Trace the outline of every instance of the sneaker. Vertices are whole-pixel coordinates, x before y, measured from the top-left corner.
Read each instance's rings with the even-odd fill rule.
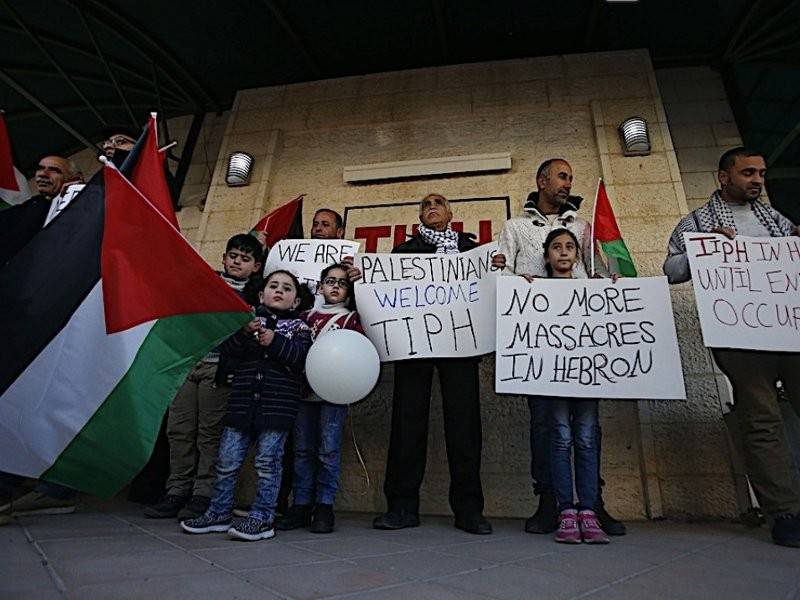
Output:
[[[202,515],[207,511],[210,504],[210,498],[203,496],[192,496],[183,508],[181,508],[177,514],[178,519],[181,520],[196,518]]]
[[[626,534],[626,528],[625,524],[611,516],[607,511],[602,501],[595,512],[601,526],[605,533],[611,536],[622,536]]]
[[[43,515],[69,514],[75,512],[76,507],[74,499],[62,499],[50,497],[34,491],[33,491],[12,502],[11,508],[13,516],[21,516],[38,514]]]
[[[151,518],[175,518],[180,510],[187,503],[188,497],[167,494],[159,500],[156,504],[146,507],[143,512],[144,516]]]
[[[12,515],[11,504],[10,500],[0,500],[0,526],[7,525],[11,520]]]
[[[253,517],[248,517],[238,522],[227,530],[228,535],[232,538],[250,541],[254,541],[272,538],[275,534],[275,530],[272,523]]]
[[[547,534],[551,533],[557,529],[559,525],[559,514],[555,498],[552,493],[542,493],[539,497],[539,504],[536,511],[531,517],[526,520],[525,527],[525,531],[529,533],[540,534]]]
[[[315,507],[312,524],[310,530],[313,533],[317,533],[324,534],[333,532],[335,527],[335,518],[332,506],[331,504],[326,504],[318,503]]]
[[[230,516],[225,516],[206,513],[196,518],[184,520],[180,522],[180,527],[184,532],[194,534],[201,534],[219,532],[226,532],[232,527],[232,521]]]
[[[312,507],[308,505],[295,504],[283,515],[275,520],[275,528],[282,531],[293,530],[302,527],[308,527],[312,521]]]
[[[608,544],[610,540],[608,536],[602,528],[594,510],[581,510],[578,514],[578,523],[580,531],[580,536],[585,543],[590,544]]]
[[[790,547],[800,547],[800,515],[783,514],[776,516],[772,528],[771,533],[774,544]]]
[[[581,544],[581,534],[578,523],[578,512],[574,509],[566,509],[561,512],[559,516],[559,524],[554,537],[555,541],[560,543]]]
[[[401,510],[399,511],[390,511],[376,517],[373,521],[373,528],[384,530],[397,530],[412,527],[418,527],[420,523],[418,514]]]

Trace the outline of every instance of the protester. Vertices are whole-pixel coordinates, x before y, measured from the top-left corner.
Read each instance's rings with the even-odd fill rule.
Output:
[[[434,367],[438,372],[442,392],[445,435],[450,477],[449,501],[455,516],[455,526],[472,534],[491,534],[492,526],[483,516],[484,500],[480,478],[482,436],[480,412],[478,371],[479,357],[456,358],[412,359],[395,363],[392,420],[384,489],[389,510],[374,519],[373,526],[378,529],[399,529],[419,526],[419,492],[423,479],[426,462],[431,389]],[[457,232],[450,227],[452,212],[448,200],[440,194],[428,194],[419,204],[420,225],[417,234],[392,250],[397,253],[439,253],[454,254],[476,248],[475,235]]]
[[[112,161],[116,167],[121,167],[130,152],[141,134],[141,129],[136,127],[125,125],[113,124],[103,128],[103,135],[104,139],[101,143],[103,151],[103,155]]]
[[[555,536],[556,542],[602,544],[608,543],[609,539],[603,530],[594,511],[600,494],[599,475],[600,456],[598,399],[548,398],[539,400],[547,403],[549,416],[550,460],[551,480],[559,514],[559,523]],[[580,257],[578,240],[573,232],[567,229],[552,229],[542,245],[547,277],[569,279],[574,277],[574,268]],[[575,455],[574,464],[574,480],[578,501],[576,506],[573,494],[573,450]]]
[[[551,158],[541,163],[536,173],[537,191],[529,194],[521,216],[506,221],[499,236],[499,252],[507,258],[505,274],[522,276],[529,280],[546,275],[543,245],[549,233],[556,228],[565,228],[572,232],[578,241],[580,258],[573,267],[574,276],[582,279],[590,275],[609,276],[599,252],[592,248],[591,225],[576,214],[582,198],[571,195],[573,176],[571,167],[565,159]],[[551,533],[558,527],[558,513],[556,499],[553,493],[550,469],[550,443],[548,429],[547,401],[535,396],[527,397],[530,415],[531,471],[534,493],[539,496],[538,510],[525,522],[525,531],[538,534]],[[626,531],[624,524],[613,518],[606,510],[600,493],[595,509],[605,531],[612,535],[624,535]],[[592,266],[591,257],[595,251],[595,273],[591,273]],[[601,440],[601,431],[597,430],[598,440]]]
[[[340,472],[342,437],[348,407],[323,401],[313,393],[301,401],[294,431],[294,454],[293,505],[286,515],[277,519],[276,528],[280,530],[289,530],[310,525],[312,533],[331,533],[335,528],[335,518],[333,510]],[[352,307],[351,284],[347,277],[348,269],[347,265],[331,265],[321,272],[319,289],[325,303],[301,315],[310,328],[313,341],[332,330],[349,329],[363,333],[358,314]]]
[[[774,543],[785,546],[800,547],[800,479],[789,448],[775,384],[780,379],[783,383],[786,395],[800,414],[800,353],[768,352],[719,348],[713,348],[711,352],[720,368],[731,382],[740,431],[742,436],[744,459],[749,478],[760,504],[772,523],[771,533]],[[761,153],[742,147],[727,150],[720,158],[717,175],[720,187],[712,193],[708,202],[685,217],[677,224],[669,240],[668,253],[663,269],[670,283],[680,283],[692,279],[683,234],[689,232],[719,233],[731,239],[738,235],[761,237],[780,237],[800,234],[800,228],[773,208],[759,201],[764,185],[766,163]]]
[[[144,509],[145,516],[152,518],[194,518],[204,514],[208,508],[214,481],[214,469],[225,410],[230,389],[228,378],[231,373],[231,366],[218,347],[207,354],[192,370],[170,406],[168,415],[167,436],[169,443],[170,474],[166,484],[166,492],[161,501]],[[238,234],[228,240],[222,259],[223,271],[218,273],[229,286],[242,295],[250,278],[261,270],[262,248],[257,239],[249,234]]]
[[[268,275],[260,294],[261,303],[256,310],[256,319],[221,345],[223,354],[239,361],[234,370],[232,386],[219,447],[217,474],[213,497],[208,510],[199,517],[182,521],[181,528],[186,532],[196,534],[227,531],[231,537],[251,541],[271,538],[274,534],[274,520],[277,497],[281,479],[285,439],[294,424],[303,387],[302,371],[311,342],[309,327],[297,316],[296,310],[300,307],[299,283],[293,274],[280,270]],[[233,523],[231,515],[237,476],[252,442],[256,445],[255,464],[258,475],[257,490],[248,517]]]

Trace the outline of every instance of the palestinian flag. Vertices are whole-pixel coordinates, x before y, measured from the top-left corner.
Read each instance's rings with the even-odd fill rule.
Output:
[[[107,165],[69,206],[0,269],[0,327],[3,337],[0,365],[0,470],[54,482],[101,496],[112,496],[142,468],[150,455],[165,411],[192,367],[207,352],[250,320],[249,307],[235,294],[182,237],[170,222],[113,167]]]
[[[302,194],[269,213],[258,222],[252,229],[250,233],[263,232],[267,235],[266,244],[270,248],[282,239],[303,239],[302,216],[302,202],[305,194]]]
[[[12,150],[3,112],[0,110],[0,211],[28,200],[32,196],[26,178],[14,165],[12,155]]]
[[[637,272],[628,249],[622,237],[602,179],[599,179],[592,221],[592,248],[597,242],[608,259],[610,270],[626,277],[637,277]]]

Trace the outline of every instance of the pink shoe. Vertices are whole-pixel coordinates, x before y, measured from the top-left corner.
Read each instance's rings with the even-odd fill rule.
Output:
[[[581,544],[581,534],[578,523],[578,512],[574,509],[566,509],[561,512],[559,518],[559,525],[554,537],[555,541],[560,543]]]
[[[602,528],[594,511],[590,510],[581,510],[578,515],[578,523],[580,530],[580,534],[584,542],[590,544],[607,544],[611,541]]]

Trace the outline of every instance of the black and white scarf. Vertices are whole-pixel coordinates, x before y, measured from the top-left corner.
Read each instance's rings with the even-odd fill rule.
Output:
[[[683,234],[689,232],[709,232],[715,228],[726,227],[736,230],[734,218],[728,204],[721,196],[721,190],[716,190],[711,196],[708,203],[693,211],[679,222],[672,234],[669,243],[669,254],[681,254],[686,252]],[[755,199],[748,204],[758,220],[769,233],[771,237],[780,237],[793,235],[795,227],[793,223],[774,209]]]
[[[424,241],[429,244],[436,246],[436,253],[454,254],[459,252],[458,245],[458,233],[450,228],[449,224],[444,231],[437,231],[429,228],[422,224],[418,225],[418,232]]]

